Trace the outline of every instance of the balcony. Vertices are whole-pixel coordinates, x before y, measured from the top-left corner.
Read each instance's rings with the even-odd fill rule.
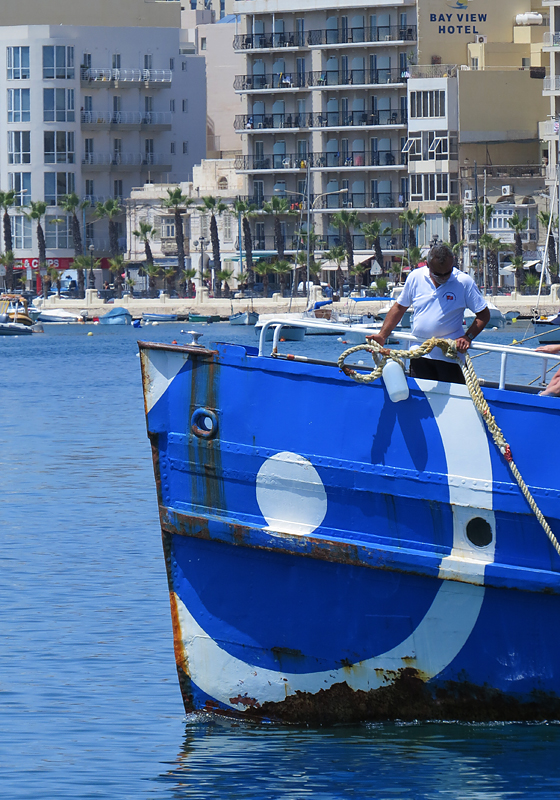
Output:
[[[292,48],[297,49],[306,46],[306,34],[295,32],[293,33],[283,32],[272,34],[247,34],[235,35],[233,41],[233,47],[235,51],[248,50],[270,50],[279,48],[286,49]]]
[[[172,81],[172,70],[111,69],[98,68],[80,68],[80,78],[82,88],[105,88],[120,88],[128,86],[133,87],[143,85],[147,88],[170,88]]]
[[[370,168],[387,167],[393,167],[401,168],[406,166],[406,159],[400,151],[394,150],[381,150],[383,151],[367,152],[364,151],[341,154],[340,153],[328,152],[320,154],[310,155],[312,169],[362,169],[366,167]]]
[[[543,92],[555,92],[560,91],[560,75],[554,75],[552,76],[546,76],[543,81]]]
[[[343,71],[333,70],[317,72],[309,72],[307,78],[308,86],[321,88],[326,87],[330,89],[337,87],[358,86],[377,86],[396,85],[400,84],[404,86],[408,78],[408,73],[397,68],[372,70],[364,69]]]
[[[172,112],[115,112],[81,111],[80,116],[82,130],[106,130],[115,127],[121,130],[139,130],[146,129],[151,131],[171,129],[172,117]]]
[[[329,128],[369,127],[384,126],[407,126],[407,112],[403,110],[386,110],[373,113],[362,111],[354,111],[344,115],[337,112],[326,112],[309,115],[308,127],[312,129]]]
[[[290,195],[288,190],[286,193],[276,193],[272,196],[258,193],[246,196],[239,196],[235,199],[241,200],[250,205],[254,206],[256,210],[262,210],[264,204],[272,201],[273,197],[286,200],[288,204],[287,212],[301,211],[305,206],[304,198],[300,195]],[[313,203],[314,195],[310,194],[310,202]]]
[[[427,79],[438,78],[456,77],[458,69],[456,65],[444,64],[436,64],[432,65],[410,65],[409,70],[411,78]]]
[[[121,153],[117,154],[107,153],[91,153],[85,155],[82,160],[82,167],[83,171],[96,171],[100,172],[107,171],[147,171],[155,167],[160,171],[171,171],[170,159],[162,154]]]
[[[258,114],[254,115],[236,115],[234,122],[234,130],[244,132],[283,129],[290,128],[296,130],[308,127],[307,122],[312,115],[286,114]]]
[[[543,33],[543,45],[545,48],[552,47],[560,47],[560,32],[553,32],[555,33],[548,32]]]
[[[406,205],[407,198],[402,195],[387,193],[370,194],[365,192],[355,193],[328,195],[318,199],[317,209],[325,211],[335,211],[345,208],[362,209],[365,211],[376,209],[386,211],[389,209],[399,210]]]
[[[265,171],[286,170],[295,171],[306,170],[307,166],[307,158],[313,159],[313,155],[306,156],[298,154],[272,154],[259,156],[253,155],[235,157],[235,169],[240,172],[246,171],[250,172]]]
[[[350,45],[392,42],[415,42],[417,38],[417,26],[412,25],[404,26],[384,26],[365,28],[314,30],[308,33],[308,45],[312,47],[335,45]]]
[[[309,86],[306,73],[278,73],[271,74],[236,75],[234,79],[234,90],[241,92],[255,92],[273,89],[284,90],[293,90]]]
[[[543,177],[546,175],[546,167],[539,164],[501,165],[485,165],[481,164],[477,166],[477,177],[483,180],[485,174],[487,179],[495,179],[503,182],[508,181],[513,179]],[[467,167],[460,167],[461,180],[474,180],[475,175],[473,166]]]

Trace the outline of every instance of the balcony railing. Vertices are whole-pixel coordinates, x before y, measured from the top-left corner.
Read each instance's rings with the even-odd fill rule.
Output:
[[[448,77],[455,77],[457,74],[457,66],[448,64],[435,64],[433,65],[410,65],[409,70],[411,78],[419,78],[426,79]]]
[[[235,159],[235,170],[249,170],[253,171],[277,169],[275,170],[289,169],[305,170],[307,166],[307,158],[313,159],[313,155],[305,156],[297,154],[272,154],[268,155],[259,155],[237,156]]]
[[[308,78],[306,73],[276,73],[272,74],[236,75],[234,79],[234,89],[243,91],[264,90],[272,88],[277,89],[283,89],[302,88],[308,86]]]
[[[555,32],[553,33],[549,32],[545,32],[543,36],[543,42],[544,46],[560,46],[560,32]]]
[[[80,118],[82,124],[113,124],[118,125],[122,124],[133,125],[170,125],[172,121],[172,112],[121,112],[81,111]]]
[[[171,70],[157,70],[123,69],[91,68],[82,68],[80,73],[81,81],[85,82],[100,81],[116,81],[126,83],[140,83],[144,82],[157,83],[171,83],[173,74]]]
[[[253,115],[235,115],[234,130],[268,129],[291,128],[304,128],[308,127],[308,118],[313,115],[307,114],[257,114]]]
[[[369,152],[363,151],[350,153],[328,152],[311,156],[311,167],[342,168],[372,166],[389,166],[406,163],[404,155],[397,150],[379,150],[381,151]]]
[[[253,34],[243,34],[234,36],[233,45],[234,50],[259,49],[269,49],[287,47],[302,47],[306,45],[307,38],[305,34],[300,32],[288,33],[283,33]]]
[[[524,164],[520,165],[477,165],[477,175],[482,181],[485,174],[487,178],[502,180],[511,179],[542,177],[546,175],[546,166],[538,164]],[[474,167],[470,166],[468,167],[460,167],[461,179],[474,179],[475,175]]]
[[[320,197],[315,207],[324,210],[344,208],[399,208],[406,206],[406,196],[392,193],[384,193],[372,194],[364,192],[335,195],[337,194]]]
[[[384,110],[373,113],[364,111],[355,111],[344,114],[337,112],[327,112],[311,114],[308,126],[314,128],[329,127],[367,126],[390,125],[405,125],[407,122],[407,112],[403,110]]]
[[[112,166],[121,166],[166,165],[170,163],[170,158],[160,153],[154,154],[130,153],[121,153],[117,154],[105,153],[91,153],[85,155],[82,160],[83,165],[101,166],[105,165]]]
[[[402,83],[406,82],[409,72],[396,68],[370,70],[368,69],[355,69],[346,71],[336,70],[331,70],[308,73],[308,86],[326,86],[371,85],[381,85]]]
[[[556,91],[560,90],[560,76],[557,75],[553,76],[546,76],[543,81],[543,87],[544,91]]]
[[[308,42],[310,46],[343,44],[355,44],[391,41],[416,41],[417,35],[417,26],[413,25],[397,26],[377,26],[368,28],[362,27],[358,28],[342,29],[312,30],[308,34]]]
[[[300,195],[292,195],[288,192],[282,194],[276,193],[272,196],[258,193],[246,196],[240,196],[236,198],[254,206],[257,210],[261,210],[264,204],[272,201],[273,197],[287,200],[287,211],[295,212],[302,210],[305,206],[305,199]],[[314,199],[314,195],[310,194],[310,202],[313,203]]]

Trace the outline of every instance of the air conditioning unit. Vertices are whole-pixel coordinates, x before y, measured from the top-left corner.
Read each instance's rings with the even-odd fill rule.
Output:
[[[477,35],[475,39],[475,42],[478,44],[483,44],[487,43],[487,36],[483,35]]]
[[[506,197],[512,195],[513,193],[513,186],[509,185],[502,185],[501,190],[502,197]]]
[[[474,201],[473,200],[473,190],[468,189],[470,190],[465,190],[464,195],[464,197],[465,201],[470,202]]]

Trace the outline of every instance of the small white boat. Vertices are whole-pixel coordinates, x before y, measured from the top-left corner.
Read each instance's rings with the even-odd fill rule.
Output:
[[[0,322],[0,336],[6,336],[8,335],[13,336],[28,335],[32,335],[33,332],[31,327],[20,323],[6,322]]]
[[[74,323],[83,321],[82,316],[62,309],[50,309],[41,311],[37,319],[42,322],[57,323]]]
[[[169,313],[155,313],[143,312],[142,317],[143,321],[155,322],[153,321],[162,322],[173,322],[178,320],[177,314]]]
[[[540,344],[556,344],[560,343],[560,312],[559,314],[546,316],[542,316],[538,319],[535,319],[533,323]]]
[[[229,320],[230,324],[235,325],[246,325],[251,326],[256,324],[259,318],[258,312],[247,310],[236,312],[229,316]]]
[[[503,327],[506,323],[506,318],[502,312],[490,301],[486,297],[487,306],[490,312],[490,320],[487,327],[489,328],[496,327]],[[465,324],[470,325],[475,317],[476,315],[470,309],[466,309],[464,315]]]

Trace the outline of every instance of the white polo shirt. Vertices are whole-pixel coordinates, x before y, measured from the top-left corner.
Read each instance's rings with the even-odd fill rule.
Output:
[[[420,344],[431,337],[456,339],[464,335],[463,322],[464,311],[467,307],[476,314],[483,310],[487,304],[472,278],[455,267],[446,283],[436,287],[430,277],[428,266],[414,269],[408,276],[403,291],[397,300],[398,304],[406,308],[414,306],[412,333]],[[439,348],[435,348],[426,358],[446,359]]]

